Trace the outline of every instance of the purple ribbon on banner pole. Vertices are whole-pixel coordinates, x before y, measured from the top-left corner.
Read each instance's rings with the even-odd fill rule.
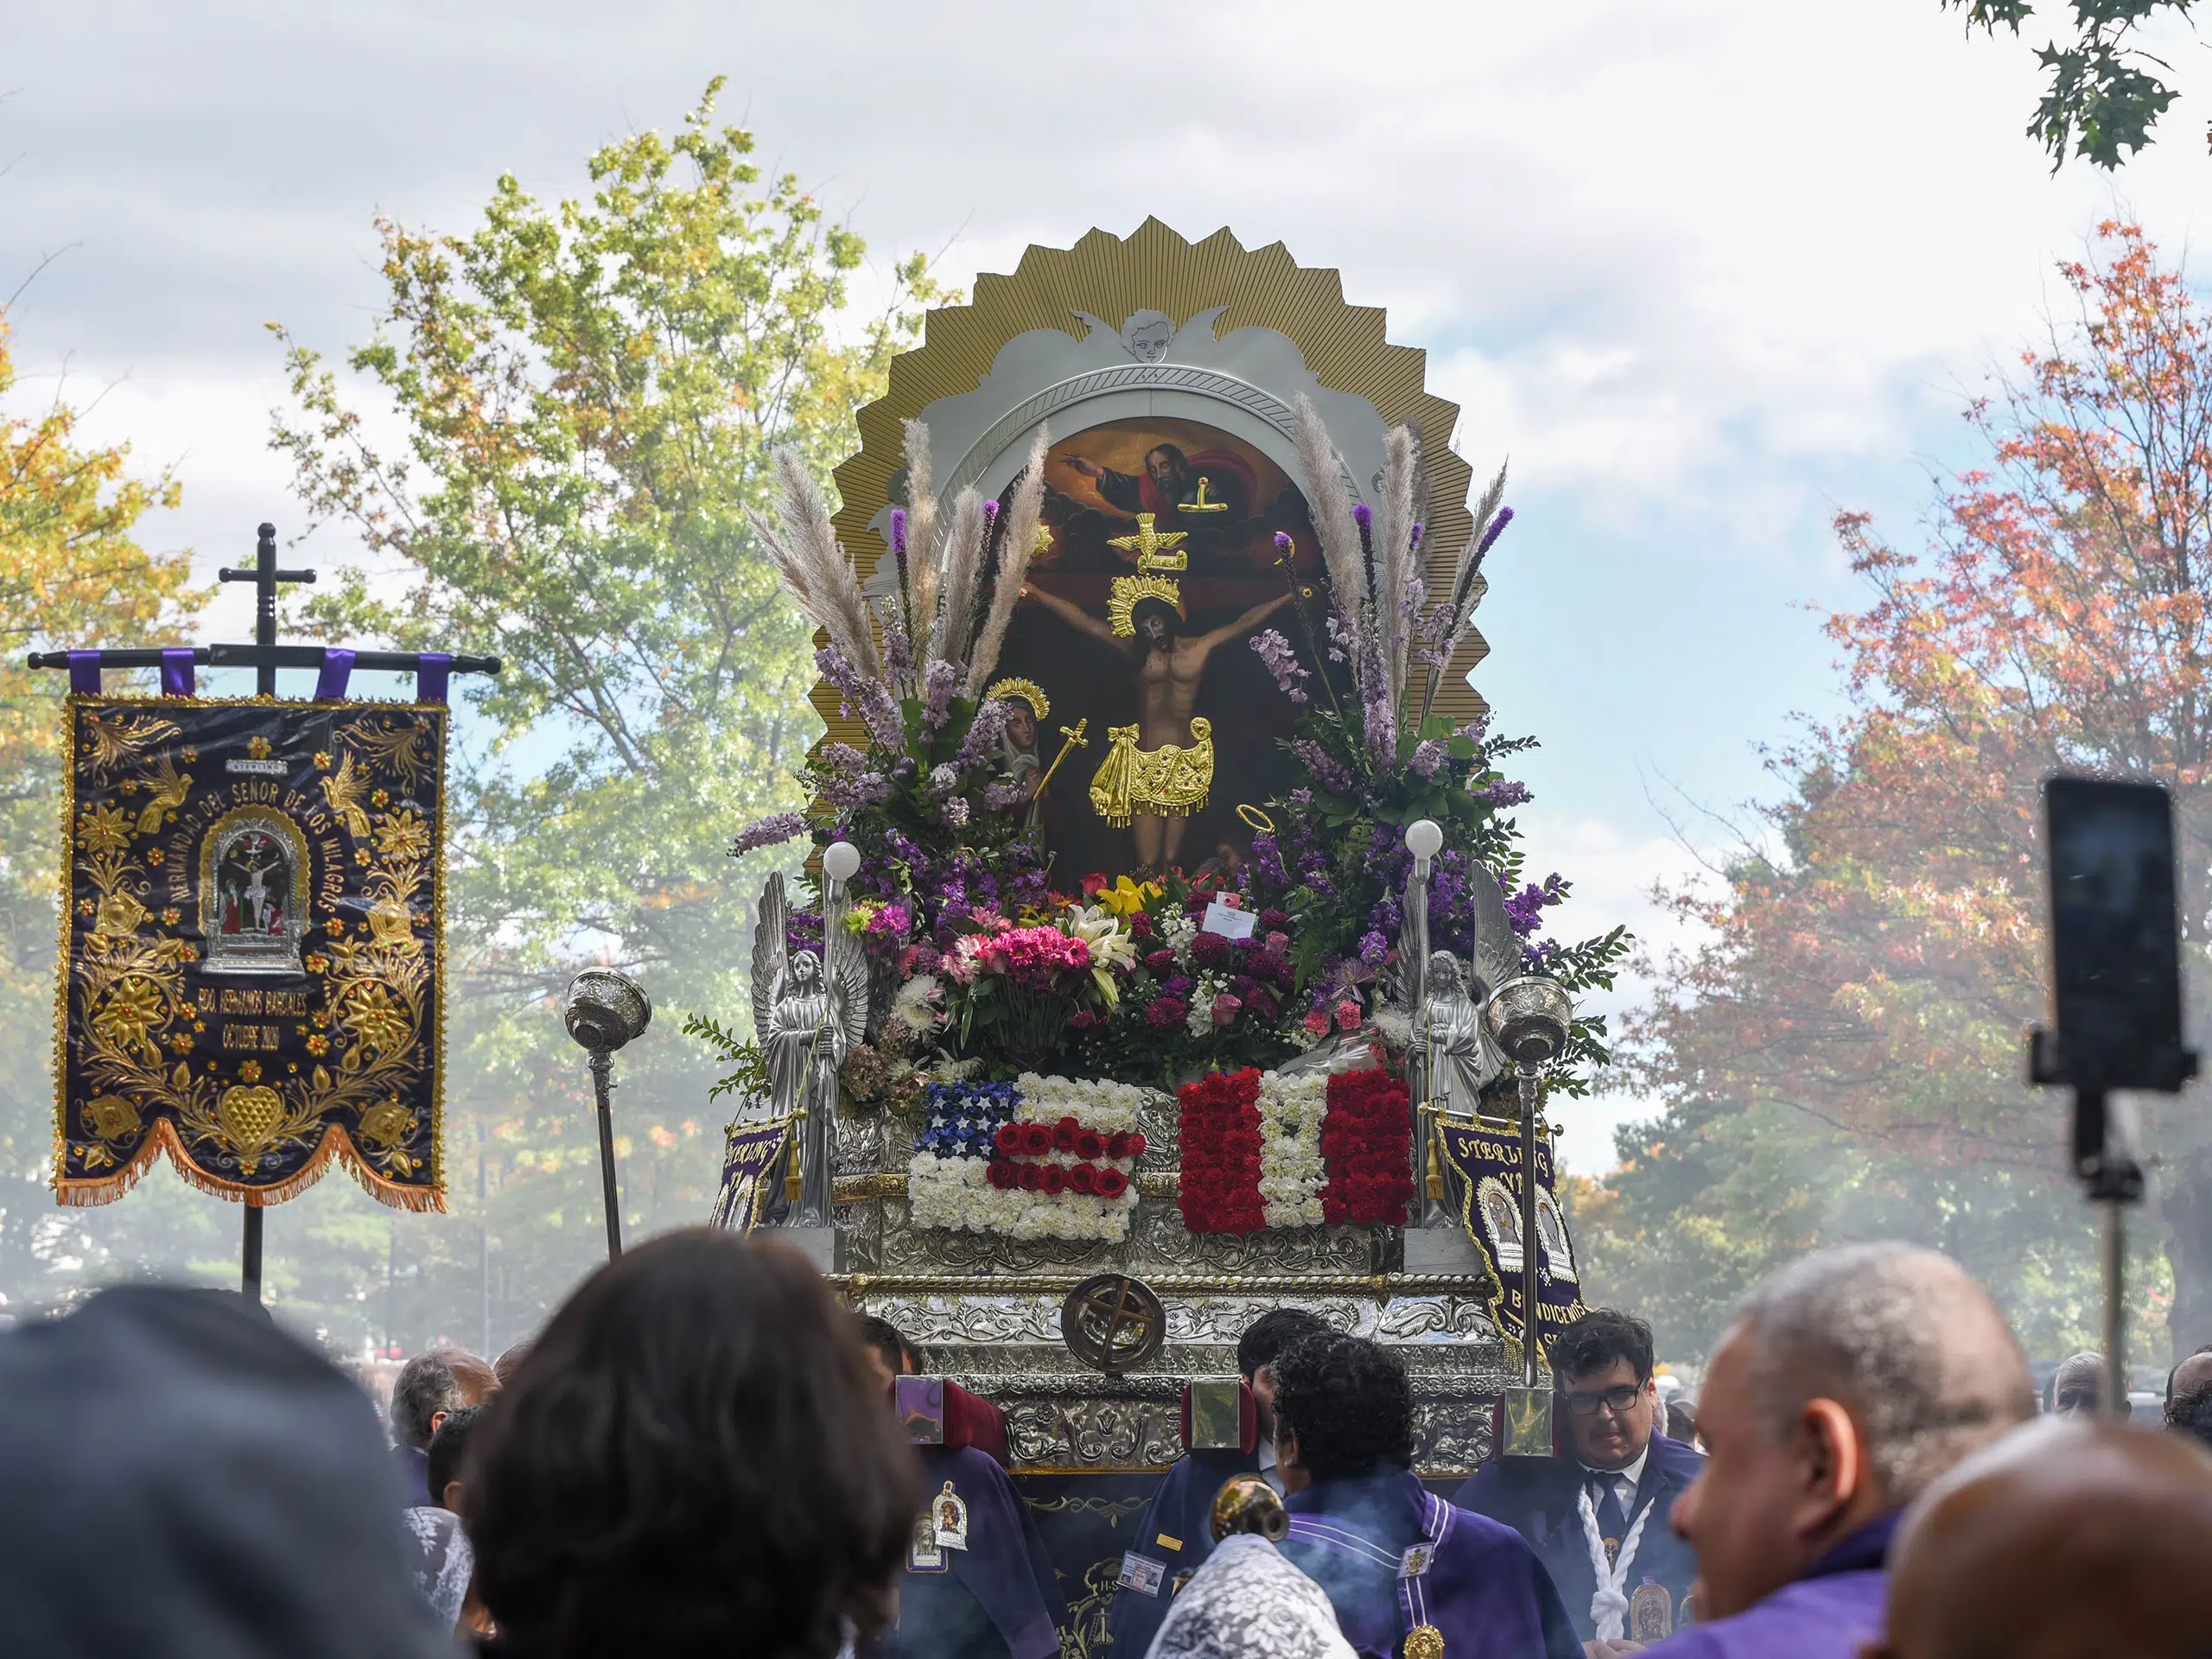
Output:
[[[329,648],[325,650],[315,696],[316,701],[341,700],[345,698],[357,653],[350,649]]]
[[[73,650],[67,652],[71,690],[73,694],[96,696],[101,691],[100,652],[96,650]]]
[[[192,697],[195,690],[195,676],[193,651],[188,648],[163,648],[161,652],[161,690],[163,696]]]
[[[416,672],[417,702],[424,703],[446,703],[448,699],[451,658],[450,653],[424,652],[418,655]]]

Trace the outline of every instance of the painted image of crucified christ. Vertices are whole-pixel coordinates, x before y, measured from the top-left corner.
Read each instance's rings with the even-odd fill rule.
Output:
[[[1211,723],[1194,713],[1207,662],[1218,645],[1243,639],[1290,601],[1287,594],[1253,607],[1224,626],[1194,635],[1184,636],[1182,613],[1163,598],[1141,598],[1130,608],[1134,638],[1117,636],[1109,623],[1040,587],[1030,586],[1022,594],[1077,629],[1133,659],[1139,715],[1135,726],[1109,728],[1109,752],[1091,789],[1093,804],[1109,822],[1130,824],[1141,868],[1159,870],[1176,862],[1188,817],[1205,804],[1214,767]]]

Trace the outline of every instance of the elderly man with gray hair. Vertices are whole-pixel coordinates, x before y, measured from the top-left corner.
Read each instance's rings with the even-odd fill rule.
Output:
[[[1710,1460],[1673,1510],[1673,1526],[1698,1553],[1700,1623],[1646,1651],[1669,1659],[1850,1659],[1882,1629],[1886,1548],[1902,1511],[1930,1482],[1985,1443],[2036,1413],[2036,1395],[2018,1345],[1995,1306],[1964,1270],[1938,1254],[1895,1242],[1820,1251],[1769,1277],[1745,1299],[1709,1363],[1698,1419]]]
[[[440,1346],[414,1356],[404,1363],[395,1382],[388,1412],[395,1458],[410,1508],[434,1507],[436,1502],[428,1483],[428,1452],[431,1440],[451,1412],[481,1404],[499,1385],[493,1367],[478,1357],[457,1349]]]

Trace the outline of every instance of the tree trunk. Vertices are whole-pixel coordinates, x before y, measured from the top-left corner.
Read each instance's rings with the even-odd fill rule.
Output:
[[[2161,1208],[2167,1227],[2164,1249],[2172,1273],[2175,1293],[2168,1323],[2174,1360],[2212,1341],[2212,1148],[2199,1147],[2174,1158],[2159,1174]]]

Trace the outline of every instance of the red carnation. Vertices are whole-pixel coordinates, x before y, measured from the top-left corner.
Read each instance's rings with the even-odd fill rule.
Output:
[[[1034,1165],[1023,1165],[1018,1169],[1017,1184],[1019,1189],[1027,1192],[1038,1191],[1041,1184],[1040,1167]]]
[[[1021,1151],[1031,1157],[1042,1155],[1052,1150],[1054,1138],[1053,1132],[1048,1126],[1030,1122],[1020,1126],[1022,1141]]]
[[[1091,1195],[1097,1192],[1098,1168],[1090,1162],[1077,1163],[1068,1170],[1066,1182],[1068,1189],[1078,1194]]]
[[[1151,951],[1145,957],[1145,964],[1149,970],[1159,976],[1164,976],[1173,971],[1177,960],[1173,950],[1162,948]]]
[[[1063,1192],[1066,1185],[1066,1173],[1060,1165],[1053,1164],[1041,1166],[1039,1187],[1047,1196],[1055,1196]]]
[[[1023,1138],[1020,1127],[1011,1122],[1000,1126],[994,1135],[993,1142],[995,1147],[1000,1154],[1010,1156],[1021,1153]]]
[[[1127,918],[1128,930],[1133,938],[1141,938],[1152,937],[1153,928],[1149,916],[1142,911],[1136,911]]]
[[[987,1168],[987,1179],[993,1187],[1001,1190],[1010,1190],[1017,1185],[1019,1167],[1008,1160],[999,1159],[991,1160]]]
[[[1230,952],[1230,943],[1223,935],[1210,931],[1201,931],[1195,936],[1191,945],[1191,955],[1194,962],[1205,966],[1217,965],[1227,959]]]
[[[1106,1137],[1096,1130],[1085,1128],[1078,1131],[1075,1137],[1074,1150],[1078,1157],[1085,1160],[1096,1160],[1107,1154],[1108,1142]]]
[[[1096,1195],[1108,1199],[1117,1198],[1128,1191],[1128,1177],[1119,1170],[1109,1167],[1098,1171],[1096,1178]]]
[[[1287,912],[1279,908],[1269,907],[1261,910],[1258,918],[1261,930],[1264,932],[1278,932],[1287,931],[1292,919]]]

